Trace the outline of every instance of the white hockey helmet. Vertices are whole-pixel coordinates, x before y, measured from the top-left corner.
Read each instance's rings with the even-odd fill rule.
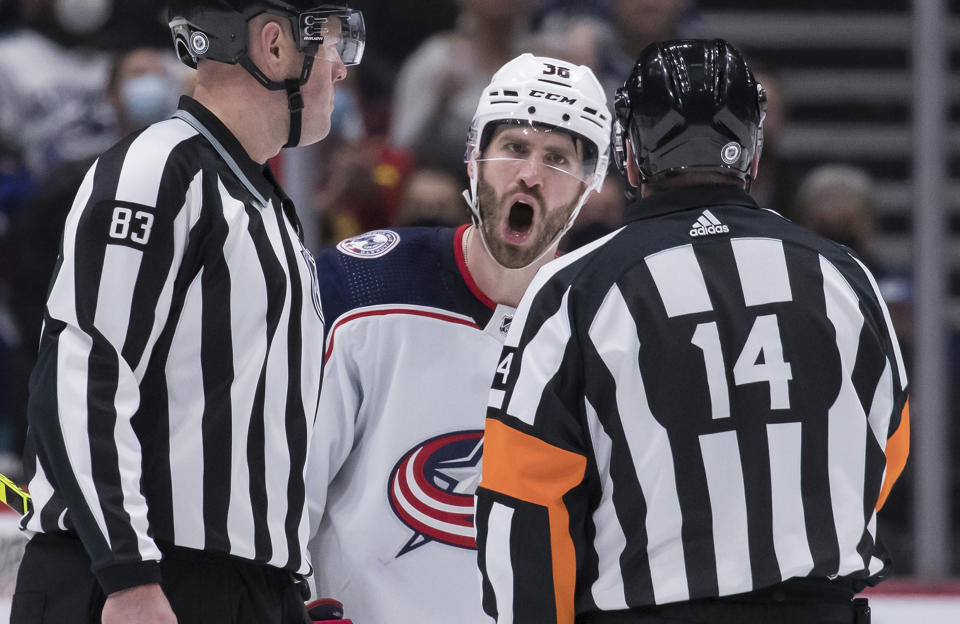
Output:
[[[495,128],[503,122],[551,126],[565,131],[585,141],[585,189],[574,208],[566,225],[553,242],[557,241],[573,224],[590,192],[600,189],[607,172],[611,131],[611,114],[607,107],[606,96],[598,80],[588,67],[548,57],[540,57],[525,53],[507,63],[495,73],[489,85],[483,90],[471,124],[466,147],[465,162],[470,163],[470,189],[463,193],[479,227],[481,220],[477,196],[478,176],[478,162]]]

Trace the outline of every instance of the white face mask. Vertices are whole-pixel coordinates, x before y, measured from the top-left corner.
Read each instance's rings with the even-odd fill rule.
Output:
[[[95,32],[106,24],[113,11],[113,0],[55,0],[54,13],[58,22],[63,30],[68,33],[81,36]]]
[[[149,74],[128,80],[120,87],[121,104],[128,123],[135,128],[141,128],[169,117],[176,109],[180,91],[178,84],[172,79],[154,74]]]

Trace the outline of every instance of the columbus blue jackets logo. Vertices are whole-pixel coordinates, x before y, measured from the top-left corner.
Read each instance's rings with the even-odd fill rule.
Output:
[[[433,541],[468,549],[476,549],[474,521],[474,494],[480,478],[480,461],[482,453],[482,430],[466,430],[438,436],[421,443],[403,455],[391,473],[388,484],[388,498],[395,514],[414,533],[398,553],[398,557]]]
[[[376,258],[384,255],[393,249],[401,241],[398,233],[391,230],[376,230],[361,235],[343,240],[337,245],[337,249],[348,255],[359,258]]]

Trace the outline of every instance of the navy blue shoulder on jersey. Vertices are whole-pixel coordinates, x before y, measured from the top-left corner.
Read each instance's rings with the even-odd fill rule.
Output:
[[[457,230],[452,228],[424,227],[403,228],[377,230],[344,240],[336,246],[321,250],[316,259],[321,300],[328,329],[344,314],[355,308],[380,305],[415,305],[442,309],[471,317],[483,327],[493,313],[471,293],[458,267],[454,251]]]

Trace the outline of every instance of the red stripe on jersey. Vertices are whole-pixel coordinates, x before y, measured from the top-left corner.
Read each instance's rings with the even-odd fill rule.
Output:
[[[381,316],[394,314],[398,314],[428,317],[447,322],[464,325],[477,329],[480,329],[479,325],[470,320],[440,313],[421,310],[398,308],[390,308],[386,309],[368,310],[349,315],[336,322],[331,332],[329,344],[326,352],[324,358],[325,363],[330,359],[334,345],[335,333],[337,329],[346,323],[359,318],[374,316]]]
[[[472,527],[474,519],[472,508],[469,514],[454,514],[429,507],[422,502],[410,491],[409,486],[405,478],[397,478],[392,481],[389,494],[393,508],[403,522],[416,531],[432,539],[436,539],[465,548],[476,548],[475,537],[462,535],[448,530],[444,526]],[[399,499],[395,488],[399,489],[404,501],[429,519],[429,522],[424,522],[407,511]],[[403,463],[399,470],[405,470],[410,460],[409,456]]]
[[[439,490],[435,487],[423,488],[423,483],[415,473],[414,480],[426,498],[425,500],[416,494],[410,486],[410,481],[405,475],[400,477],[398,472],[398,477],[395,481],[406,502],[419,512],[435,521],[466,528],[473,528],[474,505],[472,496],[461,495],[464,501],[458,501],[455,506],[461,509],[456,512],[441,509],[431,503],[437,504],[443,502],[436,498],[436,494]],[[400,469],[405,473],[409,469],[412,458],[408,458]],[[401,506],[400,512],[414,520]],[[418,472],[415,465],[412,472]],[[443,530],[439,526],[433,530]],[[395,492],[390,493],[395,496]]]
[[[458,267],[465,282],[472,294],[485,305],[492,310],[496,310],[497,304],[481,290],[475,281],[467,266],[463,251],[463,238],[467,229],[471,225],[463,225],[455,232],[454,248],[454,252]]]

